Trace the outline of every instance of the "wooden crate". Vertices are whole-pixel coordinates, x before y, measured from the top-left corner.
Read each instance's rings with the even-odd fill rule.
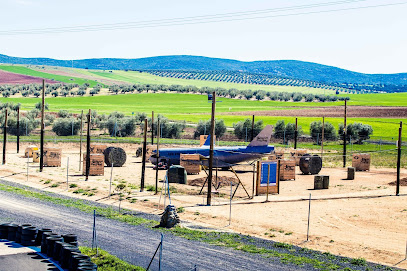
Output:
[[[93,154],[104,154],[104,152],[107,147],[107,145],[103,144],[91,144],[90,147],[90,153]]]
[[[208,136],[209,135],[200,135],[200,146],[202,146],[205,142]],[[214,142],[216,142],[216,134],[214,137]]]
[[[275,150],[274,153],[272,153],[269,157],[268,155],[268,160],[272,160],[271,161],[284,159],[284,151],[282,150]]]
[[[200,155],[198,154],[180,154],[180,166],[184,167],[187,172],[187,174],[199,174],[201,170],[200,159]]]
[[[307,150],[303,149],[294,149],[290,151],[291,157],[295,159],[295,165],[298,166],[299,166],[299,162],[301,157],[305,154],[307,154]]]
[[[268,174],[266,172],[262,172],[263,164],[266,164],[270,162],[276,162],[274,161],[258,161],[257,167],[256,188],[256,195],[267,194],[267,185],[261,184],[261,176],[264,174]],[[273,170],[270,170],[270,175],[272,176],[276,176],[275,184],[270,183],[268,187],[268,193],[270,194],[274,194],[279,193],[279,180],[277,180],[276,172],[276,168],[274,168],[274,173]]]
[[[57,148],[44,148],[44,158],[43,162],[45,167],[60,167],[61,165],[61,149]]]
[[[91,152],[90,157],[90,162],[89,175],[93,176],[100,175],[104,175],[104,155],[102,154],[92,154]],[[83,175],[86,175],[86,163],[87,153],[83,154]]]
[[[295,180],[295,160],[280,160],[280,179],[281,181],[288,180]]]
[[[357,171],[366,171],[370,170],[370,163],[371,159],[370,154],[361,153],[359,154],[353,154],[352,165],[356,170]]]
[[[32,155],[33,159],[33,162],[37,163],[40,162],[40,151],[36,150],[37,151],[33,151],[33,157]]]
[[[29,145],[25,150],[25,157],[31,157],[29,158],[33,157],[33,151],[37,151],[40,149],[37,146],[33,145]]]

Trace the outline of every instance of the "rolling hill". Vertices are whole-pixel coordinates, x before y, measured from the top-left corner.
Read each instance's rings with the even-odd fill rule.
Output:
[[[335,84],[339,83],[373,85],[382,85],[407,86],[407,73],[389,74],[365,74],[316,63],[291,60],[260,61],[246,62],[236,60],[184,55],[165,56],[161,56],[133,59],[103,58],[96,59],[68,60],[60,60],[48,58],[27,58],[13,57],[0,54],[0,63],[15,64],[46,65],[52,66],[71,67],[87,69],[112,70],[140,70],[144,71],[153,70],[207,71],[230,71],[261,74],[304,80],[308,80],[328,84]]]

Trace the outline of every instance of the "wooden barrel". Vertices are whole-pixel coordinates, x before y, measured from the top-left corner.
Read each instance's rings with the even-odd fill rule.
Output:
[[[300,169],[303,174],[310,174],[314,175],[319,173],[321,171],[322,167],[322,159],[318,155],[314,155],[312,156],[309,154],[304,154],[300,159],[299,165]]]
[[[108,147],[104,152],[104,157],[106,165],[110,167],[113,164],[114,167],[121,167],[126,161],[126,157],[127,159],[126,153],[122,148],[116,147]]]

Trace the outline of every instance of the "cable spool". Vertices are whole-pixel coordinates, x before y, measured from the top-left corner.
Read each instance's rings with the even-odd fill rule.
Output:
[[[110,167],[113,164],[114,167],[121,167],[126,161],[126,153],[122,148],[116,147],[109,147],[104,151],[105,161],[106,165]]]
[[[319,173],[321,171],[322,167],[322,158],[317,155],[304,154],[300,159],[299,165],[300,169],[303,174],[310,174],[314,175]]]

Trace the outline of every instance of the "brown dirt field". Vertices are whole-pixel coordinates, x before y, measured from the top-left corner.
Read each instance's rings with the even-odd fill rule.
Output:
[[[292,107],[292,109],[282,110],[258,111],[233,112],[227,113],[219,113],[226,115],[246,115],[269,116],[281,116],[316,117],[343,117],[344,113],[344,109],[343,106],[321,107],[316,107],[311,108],[297,107]],[[347,111],[347,117],[353,117],[392,118],[403,118],[407,117],[407,107],[379,107],[357,106],[348,106]]]
[[[247,197],[242,187],[238,189],[232,205],[232,218],[231,225],[227,227],[229,218],[229,202],[230,186],[226,185],[213,194],[212,206],[206,206],[206,195],[198,195],[201,186],[169,184],[178,191],[171,194],[172,203],[177,207],[184,207],[186,212],[180,213],[181,219],[204,226],[256,236],[262,238],[288,243],[350,257],[362,257],[370,261],[390,265],[394,265],[404,259],[405,255],[407,232],[407,186],[400,187],[400,196],[395,196],[395,187],[388,184],[395,180],[396,169],[373,168],[369,171],[357,172],[355,180],[346,180],[346,168],[323,168],[320,174],[330,175],[330,188],[322,190],[313,190],[313,175],[301,175],[296,167],[296,181],[285,181],[280,183],[280,195],[269,195],[269,202],[265,202],[265,195],[255,196],[253,200]],[[8,143],[7,164],[1,166],[0,177],[7,180],[58,193],[119,206],[118,195],[108,198],[110,170],[107,166],[103,176],[91,176],[86,183],[79,169],[79,144],[71,143],[47,144],[47,146],[62,148],[62,167],[52,168],[47,166],[41,174],[38,169],[38,163],[30,162],[28,181],[26,174],[27,158],[21,157],[27,144],[21,144],[21,154],[15,154],[16,144]],[[124,189],[130,199],[135,199],[134,204],[127,200],[121,203],[123,207],[140,211],[160,214],[164,206],[164,199],[152,191],[140,192],[139,188],[135,186],[140,184],[141,168],[141,159],[134,156],[139,145],[131,144],[116,144],[127,151],[127,161],[122,168],[113,168],[114,185],[123,182],[128,186]],[[251,166],[236,166],[236,172],[251,196],[252,190],[252,177]],[[149,162],[146,166],[146,185],[154,186],[155,181],[155,172]],[[310,223],[310,241],[306,242],[309,195],[312,195]],[[94,196],[88,196],[72,193],[79,188],[87,190],[96,189]],[[69,156],[69,184],[77,184],[77,188],[67,188],[66,181],[67,160]],[[236,177],[230,171],[219,171],[217,176],[224,176],[228,179]],[[197,175],[188,175],[189,181],[207,176],[202,172]],[[407,260],[396,266],[400,268],[407,268]],[[401,169],[402,178],[407,178],[407,169]],[[166,171],[159,171],[159,180],[163,179]],[[164,185],[160,181],[159,188]],[[45,185],[46,180],[52,181]],[[53,188],[52,184],[60,185]]]
[[[41,78],[30,76],[19,74],[4,71],[0,70],[0,85],[7,84],[13,85],[18,84],[28,84],[35,83],[39,84],[42,83],[43,79]],[[53,84],[54,83],[59,83],[59,82],[46,79],[45,78],[45,82]]]

